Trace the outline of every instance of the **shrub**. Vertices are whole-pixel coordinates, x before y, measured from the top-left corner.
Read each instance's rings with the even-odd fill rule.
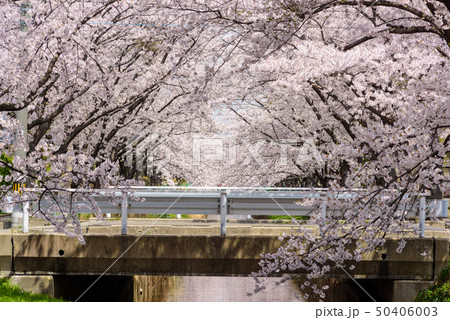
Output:
[[[430,287],[426,290],[420,291],[415,300],[415,301],[420,302],[450,302],[450,260],[447,266],[440,274],[436,282]]]
[[[42,294],[33,294],[29,292],[21,290],[18,286],[14,286],[9,283],[8,279],[4,278],[0,278],[0,302],[63,302],[63,299],[50,298],[49,296]]]

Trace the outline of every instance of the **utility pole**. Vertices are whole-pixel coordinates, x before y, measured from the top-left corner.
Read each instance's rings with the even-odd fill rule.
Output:
[[[29,18],[29,12],[31,9],[31,2],[28,0],[26,0],[21,3],[20,12],[21,19],[20,20],[20,41],[22,48],[21,56],[19,60],[19,67],[23,72],[26,65],[27,52],[25,38],[27,34],[28,30],[28,26],[26,22],[27,18]],[[16,119],[20,122],[22,137],[22,141],[26,146],[27,142],[27,130],[28,112],[27,107],[16,112]],[[25,160],[26,156],[26,152],[24,148],[20,148],[16,150],[16,156],[17,156]],[[18,100],[23,103],[23,96]]]
[[[26,65],[27,52],[25,38],[28,32],[27,20],[30,16],[31,4],[30,0],[25,0],[21,3],[20,10],[20,23],[19,44],[22,46],[19,59],[19,67],[22,72]],[[15,151],[15,156],[25,160],[26,158],[27,132],[28,112],[27,107],[14,112],[16,113],[16,118],[20,124],[20,128],[17,133],[15,139],[17,143],[21,140],[23,147],[17,148]],[[20,203],[14,206],[12,213],[12,227],[19,227],[23,224],[24,226],[24,219],[28,219],[28,212],[21,207]],[[19,106],[23,101],[24,99],[22,95],[19,99]],[[27,168],[21,168],[25,170]]]

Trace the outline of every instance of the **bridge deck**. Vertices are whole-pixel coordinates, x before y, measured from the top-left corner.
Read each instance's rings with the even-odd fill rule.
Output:
[[[182,275],[222,275],[247,276],[259,269],[260,252],[275,252],[282,242],[275,236],[210,236],[206,235],[188,236],[166,236],[148,235],[141,237],[129,235],[86,235],[86,246],[80,245],[77,239],[61,235],[45,234],[19,235],[0,235],[0,272],[7,272],[9,260],[10,272],[17,274],[59,274],[92,275],[100,274],[108,269],[107,274],[118,275],[151,274]],[[434,278],[442,267],[447,264],[449,247],[448,239],[416,239],[410,239],[401,254],[396,252],[398,240],[388,240],[386,244],[380,251],[366,254],[351,272],[357,278],[386,279],[413,279],[428,280]],[[330,274],[336,277],[345,276],[342,270],[337,268]],[[420,255],[421,252],[428,252],[425,256]]]
[[[220,235],[220,221],[211,219],[162,219],[140,218],[128,218],[128,234],[133,235],[139,235],[143,234],[150,235]],[[229,219],[227,223],[227,235],[249,235],[247,236],[255,235],[278,236],[283,233],[291,234],[298,230],[298,225],[289,220],[259,220],[255,219],[247,220],[243,220]],[[117,235],[121,234],[121,220],[108,219],[101,221],[94,218],[89,220],[81,222],[83,234],[112,234]],[[446,218],[436,222],[427,221],[425,225],[425,237],[450,238],[450,219]],[[47,222],[32,218],[29,223],[29,232],[44,234],[54,233],[54,227]],[[313,234],[318,234],[319,230],[318,226],[304,224],[304,221],[298,221],[297,223],[312,230]],[[405,236],[412,238],[417,237],[417,232],[413,229],[419,225],[417,223],[411,225],[411,232]],[[12,230],[2,230],[0,225],[0,234],[10,234]]]

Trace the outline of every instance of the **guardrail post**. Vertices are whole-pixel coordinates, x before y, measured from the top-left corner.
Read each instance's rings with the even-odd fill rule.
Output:
[[[122,195],[121,210],[121,234],[123,235],[127,235],[127,220],[128,202],[127,193],[123,193]]]
[[[448,200],[444,199],[442,200],[440,200],[440,211],[438,217],[446,218],[448,215]]]
[[[221,192],[220,205],[221,226],[220,236],[225,236],[226,234],[226,221],[228,210],[227,193],[225,192]]]
[[[11,227],[14,228],[18,228],[22,226],[23,226],[23,218],[22,220],[23,214],[23,206],[19,203],[15,203],[12,208],[11,215]]]
[[[419,202],[419,238],[424,238],[425,236],[425,216],[426,198],[423,196],[421,196]]]
[[[326,224],[325,220],[326,218],[327,203],[326,198],[321,204],[320,209],[321,207],[321,220],[319,228],[320,228],[320,235],[323,235],[324,229],[324,228]]]
[[[28,214],[29,208],[29,203],[28,201],[23,203],[23,233],[28,233],[29,231],[29,212]]]

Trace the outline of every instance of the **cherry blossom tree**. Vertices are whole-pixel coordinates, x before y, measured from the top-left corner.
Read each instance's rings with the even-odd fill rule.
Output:
[[[202,111],[197,101],[203,101],[201,89],[203,69],[198,71],[200,81],[190,81],[190,73],[195,71],[202,50],[219,34],[205,32],[204,25],[168,24],[164,10],[153,3],[128,1],[78,1],[70,2],[53,0],[49,1],[2,1],[1,18],[1,56],[0,109],[2,113],[2,165],[11,171],[5,178],[11,183],[4,185],[3,200],[11,192],[12,184],[27,182],[27,187],[42,187],[45,191],[37,197],[55,198],[60,188],[102,188],[119,185],[124,178],[134,178],[135,174],[127,169],[126,158],[134,144],[144,144],[148,149],[171,136],[179,135],[189,130],[192,121],[201,116]],[[35,213],[58,225],[58,230],[65,230],[69,221],[79,227],[76,215],[70,213],[54,216],[39,211]],[[21,139],[20,134],[12,134],[21,128],[11,112],[27,109],[28,139]],[[33,193],[18,199],[18,194],[13,194],[13,201],[24,201],[37,194]],[[26,157],[14,156],[19,149],[26,149]],[[65,204],[69,207],[74,200],[72,192]]]
[[[269,186],[286,179],[296,186],[329,188],[326,197],[316,204],[317,209],[308,222],[323,226],[320,239],[303,229],[294,237],[283,238],[288,242],[276,253],[266,255],[260,272],[254,274],[259,280],[256,292],[267,284],[259,278],[275,273],[303,269],[310,272],[310,277],[318,277],[330,270],[328,260],[345,267],[346,262],[361,259],[361,255],[383,244],[387,235],[405,236],[405,230],[411,230],[406,216],[418,204],[418,194],[448,189],[442,167],[444,159],[448,155],[450,114],[449,107],[449,54],[450,14],[448,4],[443,1],[269,1],[265,2],[241,1],[214,3],[191,3],[172,1],[170,7],[188,13],[194,12],[206,19],[228,24],[231,28],[229,41],[237,44],[237,49],[227,61],[227,68],[214,69],[215,77],[208,93],[209,97],[220,110],[227,109],[228,120],[218,123],[218,131],[227,134],[226,139],[234,142],[236,159],[216,174],[221,162],[216,166],[205,166],[195,174],[216,178],[216,184],[226,184],[232,181],[238,184]],[[320,214],[320,206],[326,198],[329,216],[324,220]],[[353,196],[345,199],[338,195],[353,189]],[[352,253],[346,248],[351,242],[357,247]],[[323,294],[322,289],[315,287],[314,292]],[[399,252],[406,245],[400,241]],[[252,145],[257,152],[249,152]]]
[[[327,194],[318,202],[309,222],[321,226],[321,238],[302,230],[294,237],[285,237],[286,243],[277,253],[265,255],[260,272],[254,274],[260,281],[257,290],[265,287],[264,277],[273,273],[306,269],[313,278],[330,270],[329,259],[341,267],[384,243],[386,235],[396,234],[402,237],[409,227],[407,216],[418,202],[418,194],[447,188],[441,167],[449,146],[450,14],[447,1],[401,0],[345,1],[341,0],[197,1],[166,0],[144,1],[3,1],[0,12],[0,92],[2,165],[9,170],[2,191],[9,191],[11,181],[30,180],[28,185],[44,187],[44,196],[54,197],[55,190],[70,186],[81,188],[100,188],[121,183],[121,175],[134,179],[135,173],[126,168],[126,156],[142,147],[144,160],[167,176],[178,175],[195,182],[216,185],[270,186],[285,181],[294,186],[329,188]],[[212,138],[222,140],[227,149],[222,157],[211,156],[203,163],[198,155],[199,142]],[[9,113],[27,108],[28,114],[27,144],[11,134],[21,127]],[[62,230],[67,230],[67,218],[79,227],[75,215],[69,214],[52,221]],[[27,147],[26,159],[14,155],[14,150]],[[319,213],[324,200],[329,211],[326,220]],[[351,252],[346,248],[351,242],[357,248]],[[349,190],[354,190],[351,197],[341,197]],[[313,288],[320,296],[321,288]]]

